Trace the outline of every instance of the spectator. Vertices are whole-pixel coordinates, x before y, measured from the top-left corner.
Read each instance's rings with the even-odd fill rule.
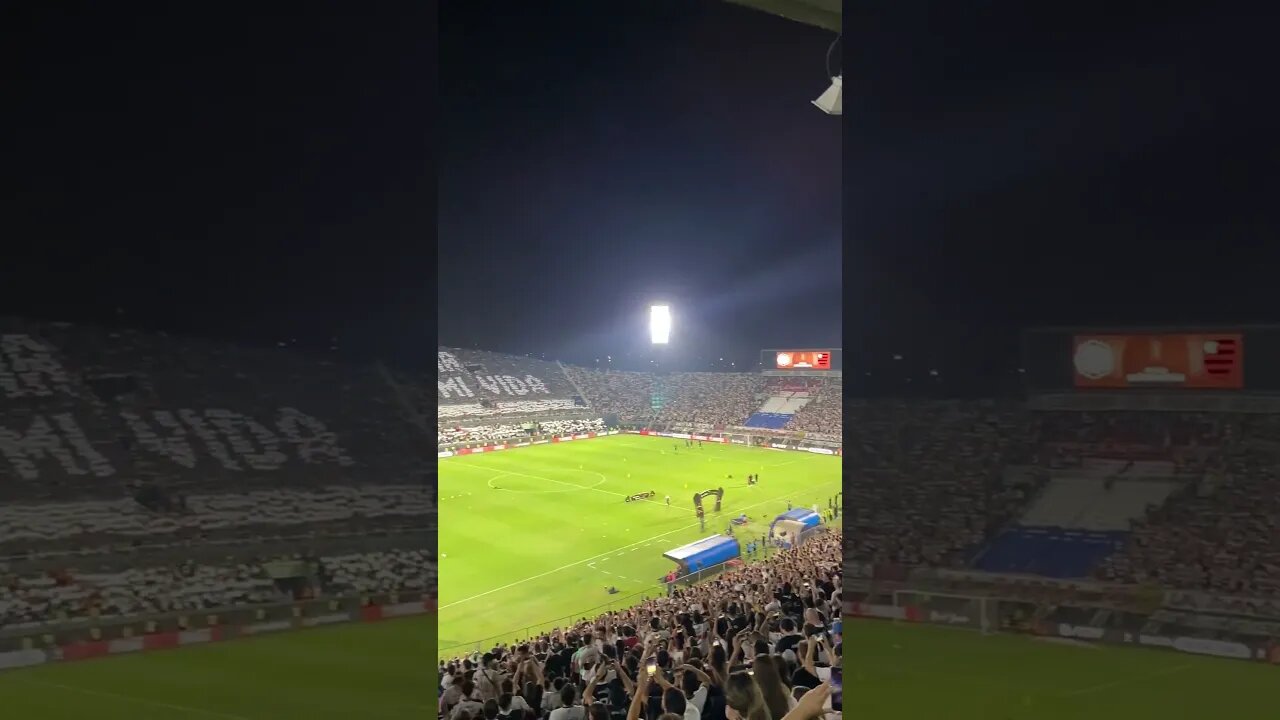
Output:
[[[726,716],[729,720],[773,720],[761,690],[752,676],[744,672],[738,672],[730,675],[726,683],[725,692],[727,709]]]
[[[784,647],[809,688],[818,684],[825,662],[837,657],[831,649],[794,632],[808,624],[820,635],[827,619],[839,611],[841,535],[832,531],[797,548],[778,552],[765,561],[725,573],[714,579],[634,607],[566,626],[516,645],[495,647],[480,657],[491,656],[517,683],[533,678],[545,689],[542,704],[528,702],[546,720],[596,716],[606,696],[614,709],[630,706],[637,717],[671,713],[684,720],[726,716],[726,680],[751,657],[760,675],[783,682]],[[649,658],[657,664],[652,678],[645,669]],[[506,711],[505,694],[498,699],[499,712]],[[446,666],[464,666],[465,659]],[[791,633],[783,635],[783,620]]]

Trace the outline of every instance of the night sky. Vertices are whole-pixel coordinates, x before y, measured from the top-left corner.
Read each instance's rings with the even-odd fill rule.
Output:
[[[938,367],[953,383],[986,390],[1014,369],[1019,328],[1048,324],[1236,323],[1280,320],[1280,295],[1274,280],[1279,261],[1275,117],[1272,17],[1248,14],[1229,4],[1173,4],[1071,3],[1058,5],[1014,2],[938,3],[894,2],[849,5],[846,59],[845,204],[846,371],[859,362],[886,372],[895,351],[918,380],[923,368]]]
[[[298,347],[326,352],[335,336],[342,351],[361,358],[395,355],[423,360],[433,345],[435,184],[435,15],[427,4],[311,2],[302,13],[296,4],[178,3],[98,4],[73,12],[43,1],[5,9],[6,127],[0,147],[6,173],[3,274],[0,278],[0,313],[151,328],[265,345],[296,339]]]
[[[181,6],[156,14],[117,10],[72,14],[41,2],[6,15],[5,215],[0,313],[121,324],[270,345],[282,340],[325,351],[335,337],[343,353],[421,363],[436,341],[589,361],[601,354],[641,350],[645,303],[660,297],[677,307],[679,361],[694,363],[721,356],[752,359],[763,346],[841,344],[849,373],[864,367],[938,368],[950,386],[985,392],[1015,371],[1018,332],[1032,325],[1274,321],[1280,314],[1278,233],[1272,20],[1219,2],[1197,9],[1072,3],[1055,12],[1023,2],[852,4],[836,62],[847,70],[844,126],[807,104],[825,87],[824,56],[832,34],[714,1],[640,3],[558,3],[555,17],[522,4],[449,3],[437,20],[430,6],[319,4],[302,13],[256,5]]]
[[[509,3],[501,14],[485,3],[450,3],[441,8],[440,342],[536,354],[580,362],[637,360],[647,348],[645,305],[653,300],[670,300],[676,324],[670,367],[707,368],[720,361],[755,364],[764,346],[831,347],[840,343],[840,122],[809,105],[827,86],[826,56],[835,34],[717,1],[663,0],[643,3],[559,2],[552,18],[536,3]]]

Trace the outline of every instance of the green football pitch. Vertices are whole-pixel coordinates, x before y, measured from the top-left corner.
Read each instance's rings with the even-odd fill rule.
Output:
[[[818,505],[823,510],[840,489],[839,457],[710,443],[690,449],[680,440],[625,434],[444,459],[439,462],[439,610],[440,656],[451,656],[613,609],[637,604],[643,595],[661,593],[659,578],[673,567],[661,554],[678,546],[724,531],[731,518],[746,513],[751,523],[735,530],[743,542],[766,533],[770,522],[792,502],[797,508]],[[700,530],[691,499],[695,492],[724,487],[722,512],[712,513],[713,500],[707,499],[706,531]],[[650,501],[624,502],[626,496],[649,491],[657,493]],[[760,474],[760,484],[748,487],[745,478],[748,473]],[[617,595],[607,594],[607,586],[617,587]]]
[[[22,720],[253,720],[365,718],[372,720],[418,720],[434,716],[435,668],[429,653],[435,642],[435,618],[429,616],[370,624],[344,625],[70,663],[48,665],[0,672],[0,717]]]
[[[1137,648],[1068,643],[1019,635],[982,635],[971,630],[873,620],[845,620],[844,711],[863,718],[948,718],[952,720],[1198,720],[1212,718],[1280,718],[1280,666]]]

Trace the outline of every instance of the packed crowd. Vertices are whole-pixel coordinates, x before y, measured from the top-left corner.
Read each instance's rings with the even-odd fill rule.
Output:
[[[333,566],[332,574],[306,579],[308,591],[322,594],[396,589],[409,593],[435,591],[434,560],[425,548],[425,529],[435,522],[435,493],[426,480],[428,457],[421,449],[422,427],[399,416],[400,392],[377,367],[313,361],[285,350],[262,351],[152,333],[0,318],[0,401],[0,471],[0,626],[47,626],[88,617],[107,618],[271,602],[298,596],[299,578],[277,581],[281,562],[305,546]],[[403,545],[409,549],[347,557],[339,553]]]
[[[270,558],[211,566],[189,561],[171,566],[132,568],[121,572],[99,573],[61,570],[32,575],[6,575],[0,569],[0,627],[34,627],[87,616],[120,617],[290,601],[293,593],[273,579],[266,568],[274,562],[303,559],[298,554],[285,558]],[[433,553],[423,550],[402,550],[322,557],[319,565],[329,577],[318,590],[331,594],[388,592],[425,593],[436,588],[436,565]]]
[[[840,536],[834,532],[718,578],[623,611],[588,620],[516,644],[502,645],[442,664],[439,717],[454,720],[517,718],[521,720],[603,720],[620,717],[651,720],[809,720],[840,717],[842,697],[832,691],[832,668],[839,668],[843,649],[839,616],[841,599]]]
[[[1015,516],[1034,491],[1034,487],[1005,484],[1002,472],[1007,463],[1028,456],[1029,428],[1023,416],[1015,410],[991,404],[953,403],[870,403],[853,407],[854,424],[846,430],[844,447],[846,526],[850,531],[848,553],[854,561],[911,566],[921,565],[962,567],[976,548],[996,529]]]
[[[573,366],[565,366],[565,371],[576,387],[580,389],[591,407],[603,413],[616,414],[623,422],[640,423],[648,421],[655,413],[651,404],[652,394],[657,391],[656,376],[649,373],[592,370]]]
[[[624,422],[675,423],[721,429],[741,425],[762,403],[768,380],[765,376],[752,373],[727,373],[707,372],[656,374],[628,372],[598,371],[579,368],[566,368],[576,385],[582,390],[591,406],[604,413],[616,413]],[[655,399],[660,402],[660,407],[655,407]]]
[[[784,429],[790,431],[799,431],[840,438],[843,432],[843,383],[837,380],[833,380],[817,385],[812,391],[814,395],[812,400],[795,413]]]
[[[1173,588],[1266,598],[1280,597],[1280,450],[1276,447],[1270,419],[1224,416],[1179,420],[1194,429],[1193,443],[1213,451],[1205,459],[1201,478],[1181,489],[1132,528],[1131,540],[1124,552],[1108,557],[1098,572],[1103,579],[1154,584]]]
[[[862,568],[876,565],[961,567],[1001,528],[1021,514],[1049,469],[1092,457],[1171,457],[1185,485],[1134,525],[1125,549],[1106,558],[1096,570],[1096,579],[1255,598],[1280,597],[1280,421],[1272,416],[1217,413],[1130,412],[1027,412],[1008,405],[966,403],[869,403],[852,408],[856,421],[845,438],[844,463],[849,472],[845,492],[850,532],[847,552]]]
[[[233,493],[181,495],[181,506],[169,512],[152,511],[130,496],[112,500],[85,500],[56,503],[0,505],[0,546],[37,542],[46,545],[53,541],[80,538],[145,538],[149,544],[158,544],[171,537],[249,528],[273,528],[345,521],[355,518],[378,519],[406,518],[426,522],[435,513],[435,498],[430,488],[420,485],[332,486],[307,491],[284,488]]]
[[[558,364],[527,356],[514,355],[470,349],[438,348],[438,362],[434,398],[427,389],[432,386],[424,376],[409,376],[398,379],[398,386],[423,417],[429,416],[429,408],[434,406],[436,418],[452,420],[482,418],[494,420],[506,417],[561,413],[582,409],[581,404],[575,400],[576,391]]]
[[[444,427],[438,427],[438,445],[442,446],[446,445],[472,443],[498,443],[525,438],[538,434],[543,435],[561,436],[604,431],[605,427],[602,418],[584,418],[580,419],[546,420],[532,423],[528,430],[524,424],[503,424]]]
[[[547,399],[500,400],[480,402],[442,403],[436,407],[436,419],[449,420],[510,417],[537,415],[553,413],[564,413],[583,409],[571,398],[553,398]]]

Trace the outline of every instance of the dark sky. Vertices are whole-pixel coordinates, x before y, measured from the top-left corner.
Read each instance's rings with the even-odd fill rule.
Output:
[[[336,335],[344,350],[359,354],[425,356],[432,346],[435,165],[435,14],[430,4],[319,2],[301,6],[273,3],[192,3],[84,4],[73,12],[51,2],[5,7],[5,112],[0,150],[6,178],[0,313],[79,321],[109,322],[262,343],[297,337],[300,346],[325,348]]]
[[[450,3],[438,49],[430,5],[317,3],[304,12],[262,4],[174,5],[159,14],[113,8],[73,13],[36,1],[5,14],[6,111],[0,149],[5,171],[0,313],[123,324],[265,343],[291,338],[321,349],[336,335],[345,352],[418,361],[439,340],[579,359],[643,340],[643,306],[657,296],[676,305],[682,352],[747,352],[766,345],[842,343],[848,371],[903,353],[916,368],[941,367],[948,378],[1004,376],[1015,363],[1018,330],[1029,325],[1273,321],[1279,316],[1276,126],[1271,18],[1222,3],[1199,6],[1099,3],[867,3],[851,5],[841,54],[847,67],[843,173],[836,163],[842,127],[807,104],[825,86],[824,55],[831,35],[718,2],[558,3],[555,18],[523,4]]]
[[[1015,365],[1018,328],[1043,324],[1234,323],[1280,321],[1277,176],[1274,21],[1257,2],[1251,12],[1229,4],[1026,3],[990,2],[850,4],[846,22],[845,210],[846,370],[860,362],[884,369],[890,348],[915,361],[914,368],[947,367],[951,376],[991,377]]]
[[[645,350],[646,303],[659,298],[671,301],[678,331],[671,349],[684,365],[725,357],[753,363],[764,346],[837,346],[840,340],[840,122],[809,105],[826,87],[826,53],[836,35],[714,0],[635,2],[559,2],[553,18],[537,3],[508,3],[500,13],[487,3],[446,3],[441,13],[440,342],[540,354],[578,361]]]

